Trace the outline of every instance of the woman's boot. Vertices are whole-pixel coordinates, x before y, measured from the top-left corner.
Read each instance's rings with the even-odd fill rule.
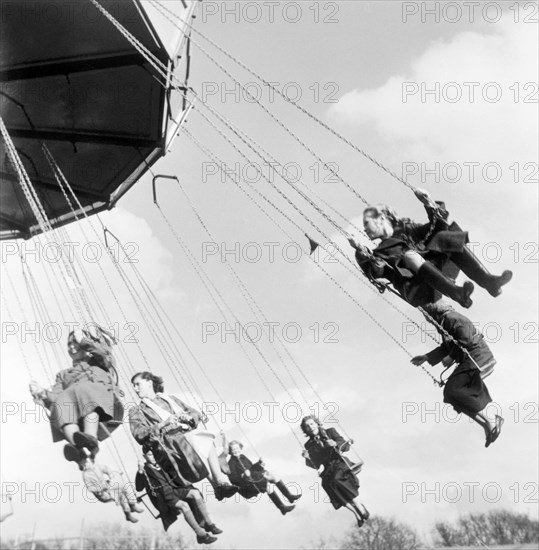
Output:
[[[416,276],[422,281],[455,301],[465,308],[469,308],[473,303],[470,297],[474,289],[474,285],[467,280],[462,287],[457,286],[452,280],[447,277],[433,265],[427,261],[420,266]]]
[[[282,480],[279,480],[275,485],[281,492],[289,502],[293,503],[297,500],[301,498],[301,494],[297,495],[292,494],[286,485]]]
[[[268,496],[273,503],[277,506],[283,515],[284,515],[291,511],[295,508],[295,505],[287,505],[283,503],[277,494],[273,491],[274,492],[268,493]]]
[[[461,269],[465,275],[466,275],[480,286],[488,291],[491,296],[496,297],[502,293],[501,287],[509,282],[512,278],[513,273],[509,270],[505,270],[500,276],[491,275],[471,250],[465,247],[461,253],[452,253],[450,257],[451,261]]]

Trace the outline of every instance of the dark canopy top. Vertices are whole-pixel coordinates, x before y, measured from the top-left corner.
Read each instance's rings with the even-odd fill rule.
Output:
[[[74,216],[55,180],[51,169],[41,149],[41,142],[45,142],[87,212],[94,213],[111,207],[136,181],[164,152],[168,110],[168,92],[160,83],[161,79],[144,58],[88,0],[19,0],[1,5],[1,114],[53,227],[74,221]],[[39,231],[35,218],[22,192],[16,172],[10,163],[2,140],[0,154],[0,238],[29,237]],[[100,4],[162,62],[170,67],[169,54],[154,29],[140,1],[99,0]]]

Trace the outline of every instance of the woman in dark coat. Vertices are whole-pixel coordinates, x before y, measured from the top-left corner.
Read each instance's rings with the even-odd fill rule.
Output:
[[[237,488],[232,485],[221,471],[214,443],[214,435],[204,431],[195,431],[202,419],[202,414],[177,398],[164,393],[163,379],[148,372],[141,372],[134,375],[131,381],[137,394],[141,399],[139,405],[131,408],[129,412],[131,432],[136,441],[147,449],[151,449],[155,458],[159,464],[169,463],[173,465],[178,480],[184,484],[194,483],[206,478],[211,482],[218,500],[229,497],[237,492]]]
[[[204,500],[199,490],[191,485],[183,485],[167,473],[156,461],[152,451],[146,451],[144,461],[139,462],[139,468],[135,478],[135,485],[137,492],[146,491],[147,495],[152,503],[159,512],[165,531],[175,522],[179,514],[183,514],[186,521],[193,530],[197,536],[197,542],[203,544],[210,544],[218,540],[211,535],[223,533],[212,521],[209,516]]]
[[[460,268],[465,274],[495,297],[501,294],[501,287],[512,279],[512,271],[504,271],[501,276],[492,276],[466,246],[469,241],[468,234],[455,223],[449,225],[447,221],[448,213],[443,203],[433,201],[426,192],[418,189],[414,192],[424,205],[429,218],[429,224],[418,224],[407,218],[398,218],[392,209],[386,206],[371,206],[365,209],[363,216],[365,231],[372,240],[380,239],[380,243],[372,252],[360,245],[356,239],[350,237],[349,242],[356,250],[356,261],[371,280],[382,278],[389,279],[407,302],[416,307],[438,300],[441,293],[451,298],[465,308],[469,308],[472,303],[470,296],[474,288],[472,283],[466,282],[461,288],[453,282]]]
[[[98,450],[98,442],[107,438],[110,434],[123,420],[124,409],[121,399],[123,395],[117,385],[110,343],[101,331],[96,338],[85,331],[79,330],[70,333],[68,340],[68,352],[73,362],[72,367],[61,371],[57,374],[55,385],[48,391],[35,382],[30,382],[30,391],[36,400],[40,400],[50,412],[50,423],[54,443],[65,438],[68,442],[64,449],[64,454],[68,460],[79,462],[84,456],[81,451],[85,446],[94,458]]]
[[[356,518],[359,528],[367,520],[370,514],[362,503],[357,500],[359,486],[359,482],[352,468],[353,464],[340,453],[349,450],[350,444],[333,428],[324,429],[316,417],[312,416],[307,416],[302,419],[301,430],[310,438],[305,444],[305,449],[302,454],[306,461],[306,465],[317,470],[320,466],[324,467],[321,475],[323,488],[327,493],[334,508],[338,509],[343,506],[350,510]],[[356,466],[361,466],[362,462]]]
[[[228,446],[230,457],[228,464],[230,472],[229,477],[231,482],[238,487],[238,491],[240,495],[247,499],[255,497],[260,493],[267,493],[269,498],[281,512],[284,515],[296,507],[292,504],[302,496],[291,493],[285,483],[278,477],[274,474],[266,470],[263,460],[261,459],[254,463],[242,453],[243,446],[241,442],[235,440],[230,442]],[[273,483],[291,504],[287,506],[280,498],[276,491],[268,492],[268,482]]]
[[[480,425],[485,431],[487,447],[499,437],[504,419],[496,414],[493,420],[487,416],[486,406],[492,401],[488,389],[483,380],[487,376],[492,373],[496,361],[489,347],[485,342],[483,337],[468,318],[454,310],[449,304],[440,301],[426,306],[425,310],[446,332],[455,342],[451,341],[438,327],[437,329],[443,337],[443,343],[429,353],[412,358],[411,362],[416,365],[420,365],[427,361],[432,366],[441,362],[447,368],[456,363],[456,368],[447,380],[444,389],[444,402],[452,405],[457,412],[467,415]]]

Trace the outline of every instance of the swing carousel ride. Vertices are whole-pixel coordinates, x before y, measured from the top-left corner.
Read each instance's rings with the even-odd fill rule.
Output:
[[[471,268],[456,253],[440,265],[429,257],[434,242],[466,233],[449,222],[446,208],[327,122],[323,112],[306,106],[240,59],[241,56],[226,50],[198,24],[199,0],[24,0],[3,8],[1,69],[0,237],[2,248],[2,318],[9,322],[19,348],[12,355],[25,367],[38,413],[53,425],[52,393],[47,389],[66,365],[65,343],[86,351],[85,368],[97,368],[120,403],[121,411],[105,423],[101,418],[94,439],[80,418],[80,431],[74,439],[66,430],[56,440],[66,440],[65,457],[80,465],[96,459],[114,462],[126,481],[149,450],[130,431],[131,407],[142,407],[135,373],[150,372],[163,375],[186,409],[201,412],[199,429],[226,434],[249,445],[249,454],[260,456],[266,438],[280,438],[280,457],[275,458],[283,471],[309,447],[326,446],[334,461],[303,454],[312,469],[323,464],[322,485],[335,505],[325,477],[330,468],[343,469],[357,495],[356,477],[364,464],[352,442],[365,427],[352,413],[344,421],[332,406],[349,398],[353,408],[367,406],[365,396],[346,382],[346,369],[332,365],[331,354],[319,354],[290,335],[299,323],[286,323],[286,331],[273,320],[280,315],[286,320],[310,302],[302,287],[313,281],[326,286],[316,297],[318,311],[334,312],[338,302],[363,328],[343,331],[353,350],[353,341],[363,348],[376,340],[377,352],[357,351],[371,361],[386,356],[387,343],[409,370],[401,375],[426,380],[434,393],[446,384],[446,376],[417,360],[398,329],[404,325],[424,343],[449,344],[485,378],[493,372],[494,361],[481,363],[470,347],[423,306],[429,301],[411,300],[407,286],[399,283],[404,268],[430,289],[449,296],[468,309],[473,285],[454,287],[460,269],[496,297],[513,274],[506,269],[499,277],[488,275],[478,260]],[[421,238],[407,238],[405,245],[427,258],[418,269],[386,260],[385,270],[375,275],[373,265],[380,261],[380,237],[357,215],[382,194],[371,184],[352,182],[312,138],[304,138],[295,127],[347,151],[371,174],[378,174],[395,198],[418,197],[428,211]],[[262,281],[266,290],[262,295],[260,273],[240,264],[225,244],[249,233],[250,246],[270,239],[268,229],[291,246],[298,257],[275,270],[275,282]],[[221,408],[240,400],[254,406],[267,401],[275,404],[283,419],[263,425],[251,425],[242,412],[231,426]],[[58,446],[48,445],[42,422],[38,439],[51,461],[50,476],[78,480],[75,465],[68,474]],[[331,188],[324,188],[299,177],[292,163],[283,161],[283,150],[322,171]],[[67,327],[53,343],[50,338],[24,340],[17,326]],[[29,243],[59,252],[55,261],[28,260],[24,247]],[[298,486],[292,493],[282,484],[278,485],[290,501],[290,506],[269,495],[284,515],[295,507],[300,494],[311,490]],[[149,247],[133,262],[130,235],[121,229],[130,225]],[[248,115],[222,101],[222,90],[234,90],[245,102]],[[338,422],[338,432],[313,421],[303,435],[300,420],[311,415]],[[128,197],[146,197],[138,219],[121,208]],[[91,245],[104,252],[91,262],[72,247]],[[258,467],[262,477],[248,480],[256,490],[253,497],[266,491],[265,466]],[[352,511],[361,526],[369,517],[363,505],[341,503]],[[41,464],[37,454],[22,457],[21,468],[31,471]],[[276,301],[272,295],[292,291],[300,303]],[[228,448],[225,442],[216,447],[225,474]],[[283,403],[294,404],[299,413],[292,420],[284,414]],[[178,254],[165,253],[153,233],[178,250]],[[220,185],[194,185],[191,180],[211,177]],[[198,542],[215,542],[215,525]],[[380,373],[378,383],[390,385],[393,374]],[[17,496],[13,485],[3,482],[2,493]],[[177,277],[189,292],[175,289],[169,281]],[[191,81],[195,77],[203,80],[203,93],[198,93]],[[374,378],[368,380],[368,394],[380,391]],[[318,342],[322,328],[316,323],[309,329]],[[172,413],[180,419],[177,401],[167,401]],[[198,72],[214,75],[211,87]],[[254,463],[238,459],[245,473]],[[199,170],[183,169],[194,158]],[[103,517],[94,501],[91,516]],[[272,99],[269,103],[257,91],[266,90]],[[202,343],[193,326],[202,324]],[[337,323],[324,323],[324,334]],[[150,511],[148,496],[139,496]],[[328,532],[338,528],[328,520]]]

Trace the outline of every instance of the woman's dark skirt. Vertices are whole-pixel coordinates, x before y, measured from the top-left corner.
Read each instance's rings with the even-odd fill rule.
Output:
[[[264,476],[266,470],[258,464],[255,464],[250,468],[252,481],[242,480],[242,484],[238,484],[239,488],[238,493],[244,498],[248,499],[256,497],[259,493],[266,493],[268,484],[267,480]]]
[[[444,402],[452,405],[457,412],[473,416],[484,409],[492,400],[487,387],[481,377],[481,373],[475,366],[470,358],[468,356],[454,371],[448,379],[444,388]]]
[[[332,460],[324,469],[322,476],[322,486],[328,495],[333,506],[336,509],[346,505],[358,496],[359,482],[357,478],[351,471],[347,465],[341,460]]]

